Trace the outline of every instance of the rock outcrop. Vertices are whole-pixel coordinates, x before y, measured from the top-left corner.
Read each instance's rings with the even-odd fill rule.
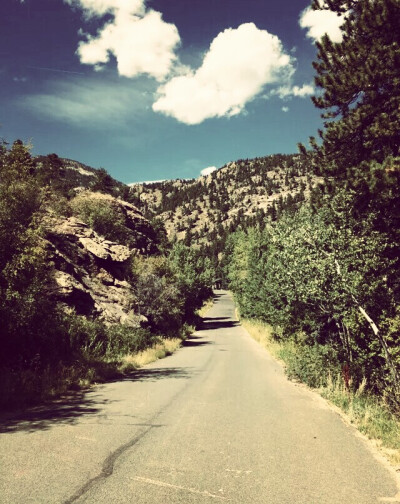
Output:
[[[126,234],[130,236],[131,247],[137,250],[140,254],[149,255],[154,254],[158,252],[157,241],[157,235],[150,223],[136,207],[130,203],[107,194],[97,192],[85,191],[77,195],[77,199],[82,200],[90,204],[90,202],[102,204],[109,208],[110,212],[119,219],[125,228]]]
[[[134,206],[106,195],[95,195],[94,197],[107,199],[109,204],[118,206],[119,211],[124,212],[126,222],[134,237],[138,247],[133,248],[110,241],[101,236],[86,224],[75,217],[64,218],[48,214],[44,221],[47,244],[54,269],[52,293],[64,307],[71,307],[79,314],[98,318],[109,324],[122,323],[135,327],[145,320],[134,311],[135,297],[132,285],[126,280],[132,255],[154,252],[157,248],[155,232],[149,223]]]

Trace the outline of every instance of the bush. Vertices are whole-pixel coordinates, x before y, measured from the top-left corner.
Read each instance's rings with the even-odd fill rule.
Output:
[[[87,193],[83,192],[72,200],[70,204],[73,212],[77,216],[99,234],[111,241],[117,242],[128,246],[134,244],[132,232],[125,226],[125,219],[121,212],[113,206],[110,200],[103,198],[90,198]]]
[[[337,354],[333,348],[329,346],[315,344],[312,346],[301,346],[293,345],[289,352],[287,346],[282,357],[287,367],[286,370],[289,378],[297,380],[304,383],[313,388],[318,388],[327,384],[330,376],[335,376],[339,374],[341,369]]]
[[[129,327],[125,325],[118,325],[106,326],[101,320],[92,320],[82,316],[78,316],[74,314],[69,314],[64,316],[64,321],[63,325],[66,329],[69,344],[70,354],[75,360],[110,359],[118,359],[124,354],[139,352],[152,345],[155,340],[155,336],[151,334],[149,330],[140,327],[136,328]]]
[[[182,293],[179,287],[177,279],[171,268],[171,265],[165,257],[142,258],[136,257],[133,262],[132,273],[135,292],[138,302],[139,312],[147,318],[150,327],[153,332],[159,332],[166,333],[177,332],[183,323],[184,318]]]

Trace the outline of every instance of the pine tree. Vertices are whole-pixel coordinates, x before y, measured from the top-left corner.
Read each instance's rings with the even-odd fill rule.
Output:
[[[319,132],[323,142],[320,148],[315,139],[311,139],[311,144],[325,168],[337,174],[349,167],[358,165],[365,160],[382,162],[386,157],[399,155],[400,143],[400,6],[399,0],[378,0],[362,1],[328,0],[322,7],[317,0],[313,2],[313,9],[328,8],[344,16],[343,39],[341,43],[333,43],[327,35],[317,44],[318,51],[317,60],[313,65],[317,73],[315,81],[323,94],[313,97],[314,104],[325,112],[321,116],[326,119],[324,131]]]

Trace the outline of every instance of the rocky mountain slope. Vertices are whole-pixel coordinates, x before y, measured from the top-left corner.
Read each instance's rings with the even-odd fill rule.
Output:
[[[164,222],[169,238],[185,240],[187,244],[204,244],[213,240],[225,232],[232,232],[240,226],[245,227],[277,218],[284,208],[298,205],[309,197],[311,189],[323,180],[311,174],[300,155],[273,155],[267,157],[231,162],[209,175],[192,180],[179,180],[148,184],[136,184],[131,189],[144,214],[149,217],[157,216]]]
[[[96,232],[92,227],[75,216],[65,217],[51,213],[46,216],[43,223],[46,230],[47,247],[50,253],[50,259],[54,267],[53,275],[54,283],[51,288],[53,296],[67,308],[72,308],[79,314],[99,318],[108,324],[122,323],[126,325],[137,326],[143,318],[134,312],[134,294],[132,285],[127,281],[132,256],[140,254],[147,256],[158,253],[157,236],[151,225],[135,207],[129,203],[105,194],[86,191],[70,202],[78,215],[83,206],[88,206],[92,213],[87,215],[101,215],[102,210],[114,216],[114,222],[119,224],[117,230],[120,235],[113,240],[107,239],[107,228],[103,227],[103,234]],[[99,228],[99,216],[96,221],[92,219],[95,227]]]
[[[76,195],[84,191],[81,201],[81,209],[89,204],[88,194],[85,189],[107,193],[119,199],[118,210],[111,205],[117,219],[126,220],[125,211],[121,205],[122,200],[140,210],[156,229],[151,232],[147,229],[146,233],[152,235],[152,240],[160,241],[164,231],[171,240],[183,241],[187,245],[200,249],[202,255],[210,257],[216,270],[220,264],[228,236],[237,229],[260,225],[276,220],[285,209],[296,208],[309,198],[313,188],[322,182],[322,178],[315,175],[301,155],[273,155],[251,159],[243,159],[229,163],[209,175],[189,180],[170,180],[154,183],[134,184],[130,187],[115,180],[103,169],[97,170],[72,160],[62,159],[53,154],[36,160],[45,169],[49,166],[55,167],[59,182],[71,193]],[[131,237],[133,248],[146,249],[146,238],[143,243],[136,229],[132,235],[129,224],[125,232]]]
[[[123,183],[118,181],[109,175],[105,169],[101,168],[97,169],[77,161],[65,158],[61,158],[56,154],[52,153],[45,156],[41,155],[34,158],[35,171],[41,173],[44,178],[44,182],[50,182],[51,186],[55,183],[65,191],[72,190],[76,191],[86,189],[95,190],[104,189],[112,191],[116,194],[122,195],[127,190],[127,186]]]
[[[114,179],[103,169],[98,170],[73,160],[59,158],[54,154],[37,158],[38,167],[53,167],[53,178],[55,170],[59,181],[68,190],[76,193],[85,189],[105,192],[133,204],[152,222],[155,218],[164,225],[170,239],[184,240],[187,245],[201,246],[217,240],[225,233],[232,232],[240,226],[244,228],[277,219],[283,209],[297,206],[309,197],[312,188],[321,183],[322,179],[313,174],[302,156],[298,155],[273,155],[251,159],[244,159],[228,163],[209,175],[189,180],[170,180],[154,183],[134,184],[130,187]]]

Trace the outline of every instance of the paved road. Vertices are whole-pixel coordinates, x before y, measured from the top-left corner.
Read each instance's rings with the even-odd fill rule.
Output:
[[[128,379],[100,386],[85,394],[77,394],[48,408],[36,408],[22,415],[2,421],[0,425],[0,502],[14,504],[88,503],[97,504],[179,504],[229,502],[237,504],[366,504],[381,502],[399,502],[394,497],[398,491],[394,476],[369,451],[364,441],[314,394],[287,381],[280,367],[255,343],[235,320],[232,301],[226,293],[219,290],[215,304],[205,320],[204,328],[193,336],[186,346],[171,357],[148,366]]]

